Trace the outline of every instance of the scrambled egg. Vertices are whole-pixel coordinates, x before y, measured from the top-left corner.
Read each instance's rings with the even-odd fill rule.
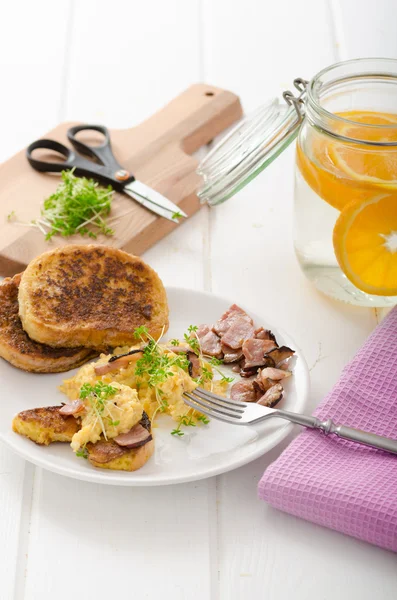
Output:
[[[117,390],[115,394],[103,401],[103,409],[98,409],[96,405],[96,400],[89,397],[84,400],[86,411],[82,416],[81,429],[73,435],[71,446],[75,452],[82,448],[89,442],[96,443],[103,436],[108,439],[112,439],[120,434],[127,432],[141,420],[143,410],[136,391],[126,386],[113,381],[111,386]],[[93,386],[96,380],[92,380]]]
[[[141,410],[145,411],[151,420],[161,407],[161,412],[168,414],[177,422],[184,416],[188,415],[196,421],[200,414],[186,405],[183,399],[183,393],[193,391],[198,385],[188,372],[176,365],[172,365],[169,369],[170,375],[163,381],[154,387],[147,383],[148,378],[144,375],[138,378],[135,374],[136,362],[141,355],[133,355],[130,363],[116,370],[103,375],[96,375],[95,367],[107,364],[112,355],[102,354],[96,362],[88,364],[79,369],[78,373],[73,377],[64,381],[60,388],[72,401],[78,399],[82,385],[88,382],[94,386],[97,381],[119,387],[127,397],[127,389],[140,403]],[[200,385],[217,393],[224,394],[228,383],[212,380]],[[83,418],[83,428],[75,437],[77,442],[71,446],[81,446],[86,442],[85,431],[89,429],[89,423],[85,428],[85,421]],[[96,424],[95,433],[91,434],[90,441],[94,442],[93,437],[98,441],[102,432]],[[113,354],[118,355],[125,353],[134,348],[116,348]],[[174,352],[161,345],[162,350],[174,357]],[[206,370],[212,371],[211,365],[205,363]],[[114,437],[111,431],[109,437]],[[130,427],[122,431],[127,431]]]

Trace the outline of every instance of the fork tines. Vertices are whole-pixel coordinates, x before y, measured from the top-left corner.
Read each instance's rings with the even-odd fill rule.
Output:
[[[242,418],[246,404],[238,401],[233,401],[208,391],[204,390],[201,388],[196,388],[192,393],[185,392],[184,395],[185,402],[194,409],[211,417],[231,423],[238,424]]]

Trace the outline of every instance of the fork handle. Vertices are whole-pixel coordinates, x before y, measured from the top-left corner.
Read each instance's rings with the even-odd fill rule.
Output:
[[[330,418],[324,421],[312,416],[301,415],[296,413],[292,413],[287,411],[277,410],[277,416],[292,422],[309,428],[321,430],[325,435],[332,434],[336,435],[341,438],[356,442],[365,445],[373,447],[397,454],[397,440],[389,438],[372,433],[348,427],[344,425],[337,425]]]

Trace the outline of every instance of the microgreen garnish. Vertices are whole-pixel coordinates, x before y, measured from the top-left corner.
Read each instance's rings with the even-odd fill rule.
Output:
[[[118,389],[108,384],[103,383],[102,381],[98,381],[94,386],[89,383],[84,383],[80,390],[80,399],[86,399],[88,396],[93,395],[101,402],[108,399],[113,396],[114,396]]]
[[[200,343],[197,337],[191,337],[188,333],[184,333],[184,340],[197,355],[200,355],[201,353]]]
[[[143,342],[144,340],[144,339],[148,337],[148,330],[146,326],[140,326],[134,330],[134,337],[137,339],[141,339]]]
[[[110,214],[113,192],[111,185],[106,188],[101,187],[92,179],[75,176],[72,169],[71,171],[62,171],[61,176],[62,180],[55,192],[45,200],[41,212],[41,217],[31,222],[44,233],[46,241],[57,235],[67,237],[73,234],[87,235],[91,238],[96,239],[99,233],[110,236],[115,232],[108,225],[105,218]]]
[[[86,447],[84,445],[84,447],[77,450],[75,454],[76,454],[77,457],[81,457],[87,459],[88,459],[88,451]]]
[[[7,216],[7,221],[9,221],[9,222],[15,219],[16,217],[16,215],[15,210],[12,210]]]
[[[89,383],[84,383],[80,390],[80,399],[88,399],[99,423],[100,423],[104,437],[107,441],[106,429],[104,423],[104,419],[107,419],[109,424],[112,426],[116,426],[120,422],[113,421],[112,416],[107,406],[107,402],[109,402],[117,392],[117,388],[99,381],[94,386]]]
[[[136,363],[135,371],[135,375],[138,380],[138,384],[145,382],[151,387],[155,389],[155,393],[158,406],[155,412],[164,412],[168,406],[167,400],[163,397],[163,391],[158,387],[169,378],[175,375],[175,371],[171,370],[174,366],[188,372],[189,366],[189,362],[186,356],[177,354],[171,354],[164,351],[153,337],[149,334],[148,330],[144,325],[135,329],[134,333],[134,337],[143,341],[147,341],[141,357]],[[139,378],[143,379],[140,383]],[[154,419],[155,413],[151,418]]]
[[[183,433],[180,429],[176,428],[171,431],[171,435],[176,435],[181,437],[184,436],[184,431]]]
[[[170,367],[176,366],[188,372],[189,362],[185,356],[176,355],[171,356],[162,351],[155,340],[149,339],[141,357],[136,363],[135,376],[138,377],[148,376],[147,382],[150,387],[156,387],[175,374]]]
[[[207,367],[203,365],[201,368],[201,373],[200,377],[196,379],[198,386],[201,386],[207,382],[212,381],[214,376],[212,371]]]
[[[204,415],[200,415],[197,417],[197,421],[200,421],[204,423],[204,424],[208,424],[210,421],[210,419]]]
[[[212,366],[218,366],[222,364],[222,362],[219,358],[213,357],[209,361]]]
[[[182,426],[190,426],[195,427],[196,425],[194,421],[191,416],[185,415],[179,417],[178,421],[178,425],[173,431],[172,429],[171,435],[176,435],[180,437],[184,436],[184,432],[180,430]]]
[[[222,374],[221,380],[220,381],[224,383],[231,383],[235,380],[234,379],[233,377],[226,377],[226,376]]]
[[[183,218],[183,216],[181,212],[177,211],[172,214],[172,219],[178,219]]]
[[[223,364],[221,360],[215,357],[212,357],[209,362],[214,368],[221,376],[220,382],[223,383],[232,383],[234,380],[234,378],[225,376],[222,371],[217,367],[222,364]]]
[[[142,326],[135,329],[134,337],[138,340],[145,343],[141,357],[137,361],[135,367],[136,386],[138,390],[144,384],[154,389],[157,407],[152,416],[152,421],[158,412],[165,412],[169,405],[160,386],[170,377],[175,376],[176,372],[175,367],[189,373],[189,361],[184,353],[179,353],[179,350],[172,351],[172,347],[178,347],[181,343],[177,338],[169,341],[170,346],[168,350],[163,348],[149,333],[147,327]],[[220,383],[232,382],[233,378],[225,376],[219,368],[222,363],[220,359],[203,355],[199,338],[197,334],[198,326],[190,325],[183,337],[183,341],[187,346],[186,350],[192,350],[199,359],[201,371],[200,376],[194,380],[199,385],[210,384],[211,389],[215,370],[221,376]],[[198,420],[207,425],[210,421],[206,416],[193,414],[190,416],[186,415],[179,417],[177,427],[170,432],[174,436],[183,437],[182,427],[195,426]]]

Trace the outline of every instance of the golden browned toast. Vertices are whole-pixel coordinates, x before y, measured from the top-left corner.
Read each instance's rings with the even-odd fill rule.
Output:
[[[150,435],[149,441],[138,447],[132,448],[123,447],[119,445],[113,440],[106,440],[102,439],[94,444],[88,443],[86,447],[88,454],[88,460],[94,467],[112,470],[117,470],[134,471],[142,467],[152,455],[154,451],[154,441]],[[147,414],[144,411],[140,424],[149,433],[151,433],[151,422]]]
[[[133,330],[142,325],[146,326],[152,336],[157,337],[168,328],[168,307],[165,289],[158,275],[142,259],[115,248],[96,245],[71,245],[47,252],[33,260],[22,275],[19,291],[19,313],[24,329],[33,340],[53,346],[75,347],[80,345],[93,348],[122,346],[136,343]]]
[[[72,416],[64,416],[58,412],[61,406],[51,406],[23,411],[14,417],[12,425],[14,432],[27,437],[36,443],[42,445],[48,445],[53,442],[71,442],[73,436],[81,427],[79,420]]]
[[[95,444],[91,443],[87,444],[88,458],[89,462],[95,467],[104,469],[117,470],[134,471],[140,468],[147,462],[154,452],[154,441],[150,440],[145,445],[131,449],[120,447],[117,443],[112,440],[101,440]]]
[[[14,417],[12,425],[14,432],[24,436],[41,445],[48,445],[54,442],[71,442],[74,434],[78,432],[81,427],[81,420],[72,416],[65,416],[60,413],[61,406],[52,406],[23,411]],[[120,447],[114,440],[101,440],[95,444],[89,443],[86,447],[89,461],[93,466],[104,469],[134,471],[142,467],[152,455],[154,451],[154,442],[151,438],[145,444],[135,448]],[[145,413],[140,423],[150,432],[152,427],[149,419]]]
[[[4,279],[0,284],[0,356],[16,367],[28,371],[45,373],[66,371],[81,365],[95,354],[88,349],[84,348],[55,348],[32,341],[23,329],[18,313],[19,308],[18,301],[18,288],[20,283],[21,275],[16,275],[12,278]]]

